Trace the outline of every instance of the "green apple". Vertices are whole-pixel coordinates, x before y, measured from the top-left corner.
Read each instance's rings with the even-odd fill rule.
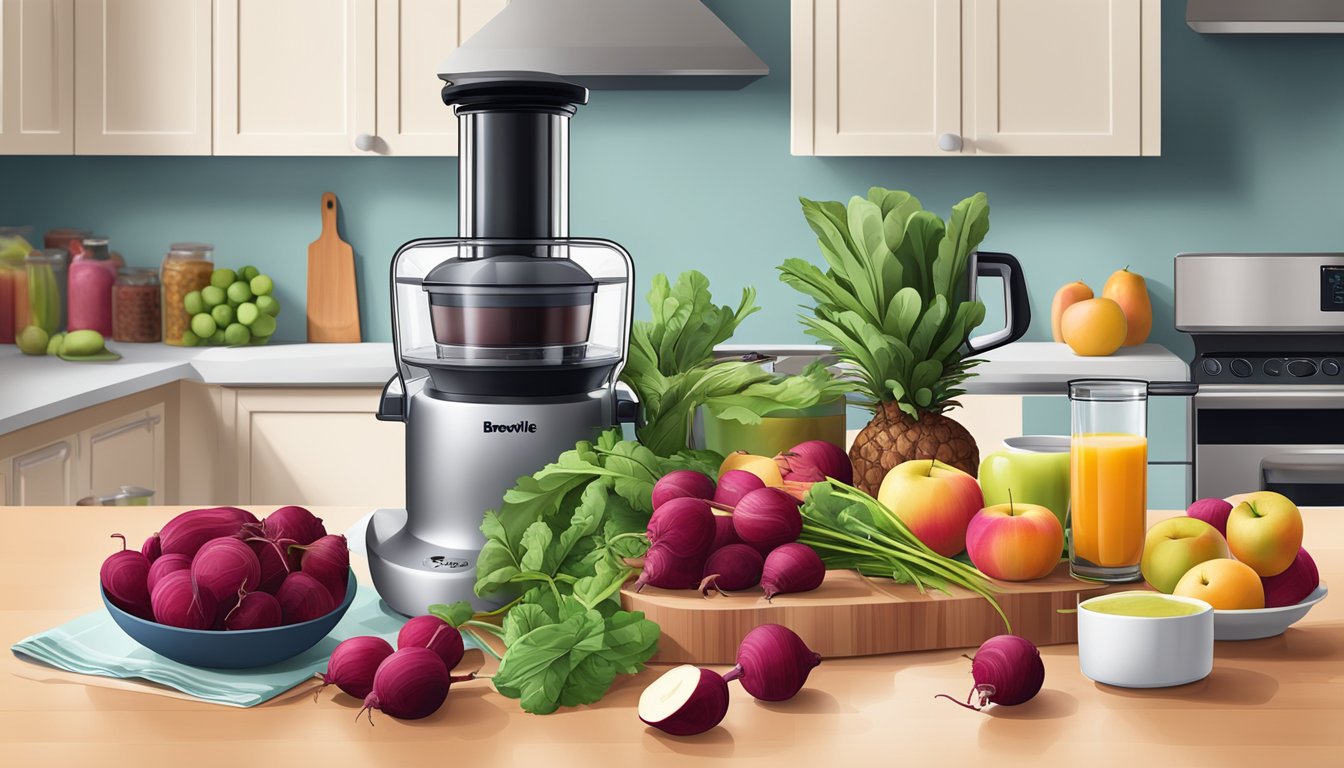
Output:
[[[1154,524],[1149,530],[1145,539],[1140,569],[1145,580],[1158,591],[1171,594],[1184,575],[1193,567],[1209,560],[1229,557],[1228,545],[1216,528],[1204,521],[1189,517],[1172,517]]]
[[[1276,576],[1291,566],[1302,544],[1303,524],[1300,512],[1294,503],[1283,495],[1268,491],[1262,491],[1237,504],[1229,514],[1227,525],[1227,543],[1232,555],[1252,568],[1262,577]]]
[[[998,451],[985,456],[980,465],[978,475],[986,506],[1010,503],[1039,505],[1051,510],[1063,528],[1066,524],[1070,493],[1069,452],[1049,453],[1032,453],[1009,451]]]

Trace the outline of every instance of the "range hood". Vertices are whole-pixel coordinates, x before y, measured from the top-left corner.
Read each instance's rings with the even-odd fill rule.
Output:
[[[1300,34],[1323,33],[1344,33],[1344,3],[1339,0],[1189,0],[1187,8],[1187,24],[1197,32],[1217,34],[1238,33],[1285,33]]]
[[[700,0],[512,0],[502,11],[450,55],[440,68],[439,77],[450,82],[466,76],[518,72],[548,72],[592,89],[739,89],[768,73],[768,67]]]

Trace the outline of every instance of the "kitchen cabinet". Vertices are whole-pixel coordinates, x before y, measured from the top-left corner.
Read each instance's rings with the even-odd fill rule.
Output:
[[[210,155],[212,146],[211,107],[211,0],[75,0],[75,49],[73,53],[75,96],[75,153],[99,155]]]
[[[357,135],[375,135],[375,0],[216,0],[215,29],[216,155],[362,155],[355,145]]]
[[[74,33],[73,0],[0,0],[0,154],[71,154],[74,150]]]
[[[329,504],[397,507],[404,506],[404,433],[401,425],[374,419],[380,390],[376,388],[340,389],[259,389],[226,390],[235,400],[232,429],[238,491],[229,502],[245,504]]]
[[[77,456],[77,436],[67,436],[14,456],[7,462],[10,466],[14,488],[12,492],[11,502],[16,505],[72,505],[77,498],[76,480],[78,475],[75,465]]]
[[[792,152],[797,155],[1160,155],[1160,0],[792,0]]]
[[[370,151],[395,155],[451,156],[457,154],[457,119],[439,96],[443,85],[437,76],[439,66],[449,53],[478,30],[506,5],[507,0],[377,0],[377,133],[371,142]]]
[[[81,432],[78,437],[79,444],[80,494],[97,495],[112,491],[124,484],[156,490],[156,497],[151,503],[161,503],[166,489],[167,459],[165,455],[165,404],[161,402],[113,419]]]

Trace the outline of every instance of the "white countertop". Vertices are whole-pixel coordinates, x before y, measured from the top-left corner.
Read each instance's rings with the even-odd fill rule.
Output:
[[[190,380],[229,386],[381,386],[395,373],[391,343],[335,344],[282,344],[236,348],[182,348],[159,344],[108,344],[123,357],[118,362],[72,363],[53,357],[23,356],[15,346],[0,346],[0,435],[11,431],[178,380]],[[964,384],[968,394],[1065,394],[1068,379],[1089,377],[1130,378],[1153,381],[1188,381],[1189,371],[1185,361],[1155,343],[1126,348],[1109,357],[1077,357],[1063,344],[1044,342],[1017,342],[979,356],[986,361],[975,369],[977,375]],[[767,349],[774,353],[813,352],[818,348],[800,345]]]
[[[395,372],[391,343],[335,344],[280,344],[238,348],[208,347],[185,348],[159,344],[108,343],[109,348],[122,355],[121,361],[72,363],[53,356],[24,356],[15,346],[0,346],[0,435],[69,413],[180,380],[235,386],[382,386]]]

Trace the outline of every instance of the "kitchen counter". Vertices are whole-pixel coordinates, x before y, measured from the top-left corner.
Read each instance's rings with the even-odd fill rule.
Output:
[[[459,764],[532,766],[683,765],[687,757],[732,759],[734,765],[1094,765],[1098,766],[1334,764],[1344,748],[1344,697],[1344,601],[1334,595],[1279,638],[1217,645],[1214,672],[1205,681],[1170,689],[1128,690],[1096,685],[1079,674],[1075,645],[1042,647],[1047,673],[1043,691],[1028,704],[973,713],[932,696],[941,692],[964,698],[972,682],[961,650],[825,660],[793,701],[771,704],[756,703],[737,685],[731,685],[731,709],[720,727],[698,737],[672,738],[641,725],[633,710],[641,691],[663,668],[620,679],[600,704],[544,716],[527,715],[483,680],[456,685],[443,709],[423,721],[399,722],[375,712],[375,728],[354,718],[360,705],[350,697],[324,692],[316,704],[305,688],[253,709],[242,710],[92,685],[85,679],[6,656],[0,683],[0,747],[9,765],[235,765],[239,764],[392,765]],[[138,542],[169,518],[177,508],[59,508],[10,509],[0,572],[0,628],[9,643],[98,607],[98,566],[113,546],[105,536],[115,530]],[[1344,584],[1344,509],[1304,509],[1308,544],[1327,583]],[[366,508],[316,508],[333,531],[357,521]],[[51,536],[59,519],[60,543]]]
[[[13,346],[0,346],[0,435],[121,397],[184,379],[228,386],[382,386],[395,372],[391,343],[333,344],[281,344],[236,348],[209,347],[183,348],[160,344],[113,344],[109,346],[123,356],[120,361],[99,363],[71,363],[52,357],[26,357]],[[1072,378],[1107,377],[1152,380],[1189,380],[1188,366],[1181,358],[1155,343],[1126,348],[1109,357],[1078,357],[1062,344],[1046,342],[1016,342],[980,356],[985,362],[975,369],[977,375],[964,384],[968,394],[1066,394],[1065,382]],[[823,348],[812,346],[767,347],[726,344],[723,350],[763,349],[784,354],[794,350],[812,354]]]

